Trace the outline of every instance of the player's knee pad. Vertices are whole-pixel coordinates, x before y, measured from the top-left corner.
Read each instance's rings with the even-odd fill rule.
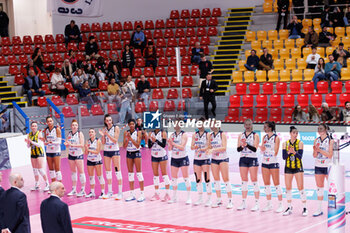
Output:
[[[115,167],[115,172],[118,172],[118,167]]]
[[[248,191],[248,182],[246,181],[242,181],[241,190],[244,191]]]
[[[82,174],[79,174],[79,179],[81,184],[87,183],[86,182],[86,178],[84,173],[80,173]]]
[[[155,186],[159,186],[159,176],[155,176],[154,175],[153,180]]]
[[[214,187],[216,191],[220,191],[221,190],[220,187],[220,181],[214,181]]]
[[[175,187],[177,186],[177,178],[172,178],[172,186]]]
[[[33,168],[33,170],[34,176],[38,176],[39,174],[39,172],[37,168]]]
[[[199,183],[200,181],[200,177],[198,177],[196,171],[195,173],[195,177],[196,183]]]
[[[210,182],[210,177],[208,173],[209,172],[204,172],[204,178],[206,183]]]
[[[77,173],[76,172],[72,172],[71,175],[72,182],[73,181],[77,181]]]
[[[122,175],[121,171],[117,171],[115,172],[117,179],[118,180],[122,180]]]
[[[100,185],[104,185],[105,184],[105,180],[103,176],[98,176],[98,178]]]
[[[112,179],[112,172],[110,171],[106,171],[106,177],[108,180]]]
[[[323,196],[324,194],[324,188],[322,187],[317,187],[317,196]]]
[[[279,196],[282,195],[282,190],[280,186],[281,185],[277,185],[276,187],[275,185],[277,195]]]
[[[290,190],[286,190],[286,198],[287,200],[291,200],[292,198],[292,191]]]
[[[265,194],[267,195],[271,195],[271,189],[270,185],[266,185],[265,188]]]
[[[58,181],[62,181],[62,175],[61,171],[57,171],[56,174],[56,176]]]
[[[259,192],[260,190],[258,182],[253,182],[254,193],[255,192]]]
[[[128,176],[129,182],[134,182],[134,173],[128,173]]]
[[[143,182],[144,180],[144,178],[142,172],[139,172],[136,174],[139,182]]]
[[[190,179],[188,178],[184,178],[184,183],[185,181],[186,188],[190,188],[191,186]]]
[[[306,194],[304,190],[304,189],[300,190],[299,191],[301,200],[304,201],[306,201]]]
[[[94,185],[95,184],[95,180],[94,176],[89,176],[90,185]]]
[[[43,177],[47,174],[46,173],[44,168],[42,168],[38,169],[39,172],[42,177]]]
[[[207,182],[206,185],[206,189],[208,190],[206,190],[208,194],[211,194],[212,192],[212,186],[211,182]]]
[[[54,170],[50,170],[49,173],[51,179],[52,179],[56,178],[56,174]]]
[[[232,192],[232,188],[230,182],[225,182],[226,190],[227,193],[231,193]]]
[[[168,175],[164,175],[163,178],[165,185],[170,185],[169,175],[168,177]]]

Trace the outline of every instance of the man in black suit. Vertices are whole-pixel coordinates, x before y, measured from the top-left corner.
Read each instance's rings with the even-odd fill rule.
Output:
[[[23,177],[19,174],[11,174],[9,178],[10,184],[11,184],[11,188],[5,191],[1,198],[0,203],[0,215],[3,219],[2,224],[2,233],[31,233],[30,225],[29,212],[26,195],[20,190],[24,185]]]
[[[1,186],[2,178],[2,174],[0,171],[0,201],[2,196],[5,191]],[[0,231],[2,228],[2,220],[3,222],[2,218],[2,214],[0,210]]]
[[[45,91],[42,90],[42,83],[40,78],[36,75],[34,70],[32,69],[30,69],[28,73],[29,73],[27,77],[25,78],[25,82],[23,86],[24,92],[27,93],[28,99],[28,105],[31,106],[32,104],[32,96],[34,93],[38,93],[40,96],[44,96],[45,95]]]
[[[66,25],[64,33],[65,35],[65,41],[66,45],[71,41],[79,43],[82,42],[82,38],[80,30],[78,26],[76,25],[74,20],[71,20],[70,24]]]
[[[201,84],[200,91],[200,97],[201,101],[203,98],[204,102],[204,106],[205,114],[206,119],[208,119],[208,106],[210,102],[212,105],[212,112],[215,119],[216,115],[215,110],[216,108],[215,91],[219,88],[214,80],[212,80],[212,77],[209,73],[206,77],[206,80],[203,80]]]
[[[41,221],[43,233],[73,233],[71,222],[68,206],[66,203],[62,202],[60,198],[64,197],[65,190],[64,185],[60,182],[53,182],[50,186],[51,196],[43,201],[41,204],[40,211]]]

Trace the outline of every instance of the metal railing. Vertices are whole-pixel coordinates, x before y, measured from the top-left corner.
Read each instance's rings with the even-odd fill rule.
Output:
[[[13,118],[11,121],[11,130],[12,132],[16,132],[16,129],[25,134],[28,134],[30,130],[29,124],[30,126],[30,120],[26,113],[25,113],[17,103],[13,101],[12,103],[13,105],[13,115],[12,113]]]

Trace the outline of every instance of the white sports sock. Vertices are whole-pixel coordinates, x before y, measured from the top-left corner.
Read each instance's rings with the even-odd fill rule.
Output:
[[[112,189],[112,184],[108,184],[108,192],[113,192]]]
[[[122,191],[122,184],[118,185],[119,189],[118,188],[118,193],[120,193],[121,195]]]

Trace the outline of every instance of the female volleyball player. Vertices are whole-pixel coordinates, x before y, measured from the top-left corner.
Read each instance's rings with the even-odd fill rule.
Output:
[[[62,181],[62,174],[60,169],[61,161],[61,129],[58,127],[54,126],[54,122],[52,117],[48,116],[46,119],[47,127],[44,132],[44,143],[46,146],[46,153],[49,170],[50,177],[52,181]]]
[[[145,199],[144,194],[144,180],[141,169],[141,159],[140,144],[142,135],[141,131],[138,131],[135,129],[136,123],[134,119],[130,119],[128,122],[129,130],[124,132],[124,140],[123,145],[126,149],[127,164],[130,189],[130,196],[125,201],[131,201],[135,200],[134,187],[134,164],[136,169],[136,173],[140,186],[141,194],[137,201],[142,203]]]
[[[99,134],[102,136],[101,139],[102,143],[104,146],[104,163],[105,167],[108,186],[108,191],[107,196],[103,197],[111,198],[113,194],[112,185],[112,175],[111,164],[112,162],[115,169],[115,173],[118,181],[118,193],[115,199],[120,201],[122,198],[122,177],[120,161],[120,155],[118,141],[120,130],[118,126],[114,125],[111,115],[106,114],[104,117],[104,123],[105,127],[101,130],[99,130]]]
[[[282,200],[282,191],[280,185],[279,168],[279,164],[277,160],[278,150],[279,152],[280,141],[279,137],[275,134],[275,123],[268,121],[264,123],[264,130],[266,134],[264,135],[260,149],[263,153],[262,166],[262,174],[265,187],[265,192],[267,200],[267,204],[263,211],[268,211],[272,209],[271,198],[271,192],[270,185],[271,175],[274,184],[276,188],[276,192],[278,197],[279,203],[278,207],[276,210],[277,213],[281,213],[283,211]]]
[[[100,152],[101,152],[102,148],[102,144],[100,140],[101,139],[96,138],[96,133],[94,129],[90,129],[89,132],[89,139],[86,141],[85,146],[85,154],[87,154],[87,167],[90,183],[90,193],[85,197],[87,198],[91,198],[95,197],[95,170],[101,187],[101,193],[100,198],[106,198],[105,195],[105,181],[103,176],[102,159]]]
[[[186,153],[186,146],[188,138],[184,131],[182,131],[179,125],[179,120],[176,120],[174,128],[175,132],[171,134],[168,140],[168,148],[171,153],[171,171],[173,191],[173,198],[168,203],[173,203],[177,201],[177,181],[179,169],[181,169],[181,172],[184,179],[187,191],[187,199],[186,203],[187,205],[191,204],[191,185],[189,177],[189,159]]]
[[[229,200],[227,207],[227,209],[233,208],[232,197],[232,190],[231,185],[229,181],[229,158],[226,151],[227,149],[227,138],[226,134],[221,131],[220,128],[212,127],[211,130],[213,131],[210,135],[209,145],[209,149],[207,153],[212,156],[211,165],[212,172],[214,179],[214,184],[217,197],[217,201],[211,206],[214,208],[218,207],[222,204],[221,195],[220,172],[226,187],[226,190]]]
[[[203,193],[202,174],[204,174],[204,180],[206,184],[206,189],[208,198],[204,206],[211,206],[211,199],[212,189],[210,181],[210,168],[211,162],[209,154],[205,153],[208,148],[209,137],[209,133],[206,132],[204,126],[198,128],[198,131],[193,134],[192,136],[191,149],[195,151],[194,160],[194,169],[195,177],[197,185],[197,191],[199,195],[198,200],[193,205],[201,205],[203,201],[202,196]],[[205,119],[203,117],[198,120],[204,123]]]
[[[84,143],[84,136],[82,132],[78,131],[78,124],[77,120],[73,119],[71,123],[71,130],[68,134],[67,139],[64,144],[68,147],[68,160],[71,172],[72,186],[72,190],[66,195],[70,196],[77,195],[77,197],[81,197],[86,195],[85,191],[85,187],[86,179],[84,171],[84,157],[83,153]],[[77,177],[77,170],[79,174],[79,178],[81,185],[81,190],[78,194],[76,191]]]
[[[42,139],[42,135],[40,131],[38,130],[38,126],[36,122],[32,122],[31,125],[31,131],[28,136],[25,140],[27,144],[27,146],[31,148],[31,163],[32,165],[35,178],[35,186],[30,190],[34,191],[40,189],[39,184],[39,174],[42,176],[46,184],[44,191],[49,191],[49,184],[45,169],[44,160],[45,160],[44,156],[44,152],[43,145],[38,141]]]
[[[323,214],[322,208],[322,204],[324,192],[324,180],[328,178],[328,172],[329,164],[331,163],[331,159],[333,155],[333,145],[334,141],[328,133],[329,127],[325,124],[320,124],[318,127],[318,131],[319,137],[315,139],[313,149],[313,156],[315,159],[315,178],[317,187],[318,205],[318,210],[313,214],[314,218]]]
[[[159,168],[162,174],[166,189],[166,193],[162,201],[170,201],[169,190],[170,186],[170,182],[169,178],[167,174],[167,164],[168,158],[166,149],[167,133],[159,129],[155,129],[153,132],[149,132],[149,136],[145,132],[145,138],[148,143],[148,148],[151,149],[151,154],[152,168],[154,176],[153,178],[155,190],[155,193],[151,199],[151,201],[160,200],[159,191]]]
[[[256,152],[259,145],[259,136],[253,130],[253,125],[251,119],[246,119],[244,122],[245,133],[244,131],[240,136],[239,134],[238,141],[237,150],[241,156],[239,162],[240,173],[242,181],[242,187],[241,185],[242,193],[242,204],[236,210],[244,210],[246,207],[246,202],[248,191],[248,171],[250,174],[251,180],[253,184],[254,188],[255,200],[255,204],[251,211],[259,211],[259,195],[260,195],[258,182],[257,181],[257,177],[259,164]]]

